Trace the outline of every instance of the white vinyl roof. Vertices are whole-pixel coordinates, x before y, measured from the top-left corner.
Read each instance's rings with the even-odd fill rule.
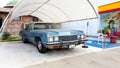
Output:
[[[80,20],[91,19],[96,18],[98,17],[93,7],[89,1],[87,0],[21,0],[15,7],[13,10],[13,11],[10,17],[10,21],[11,21],[16,17],[26,15],[31,15],[39,18],[44,22],[56,22],[54,23],[62,22],[73,21]]]

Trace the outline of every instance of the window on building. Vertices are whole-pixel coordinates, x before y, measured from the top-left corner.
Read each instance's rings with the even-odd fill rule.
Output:
[[[38,22],[39,19],[37,17],[33,17],[33,21],[32,19],[33,22]]]
[[[21,19],[21,17],[17,17],[13,20],[18,21],[22,20]]]

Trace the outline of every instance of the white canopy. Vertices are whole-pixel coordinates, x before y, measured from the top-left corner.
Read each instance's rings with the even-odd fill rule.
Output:
[[[26,15],[31,15],[39,18],[44,22],[56,22],[54,23],[61,22],[71,21],[78,20],[82,20],[86,19],[97,18],[97,15],[92,5],[91,4],[88,0],[21,0],[14,9],[11,15],[10,20],[10,21],[14,19],[16,17]]]

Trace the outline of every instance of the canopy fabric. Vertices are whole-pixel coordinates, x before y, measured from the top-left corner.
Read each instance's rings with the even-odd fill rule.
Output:
[[[97,15],[97,14],[94,9],[90,2],[87,0],[21,0],[14,9],[10,17],[10,21],[11,21],[16,17],[26,15],[31,15],[39,18],[44,22],[53,22],[57,23],[61,22],[74,21],[79,20],[90,19],[99,17]]]
[[[0,12],[10,12],[12,10],[9,8],[0,8]]]

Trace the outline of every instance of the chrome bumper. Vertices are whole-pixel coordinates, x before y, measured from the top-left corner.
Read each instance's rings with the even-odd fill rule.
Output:
[[[75,45],[76,46],[85,42],[86,41],[80,40],[75,40],[73,41],[67,41],[55,42],[47,43],[45,46],[46,48],[51,49],[56,49],[61,48],[59,49],[64,48],[71,48],[69,47]]]

